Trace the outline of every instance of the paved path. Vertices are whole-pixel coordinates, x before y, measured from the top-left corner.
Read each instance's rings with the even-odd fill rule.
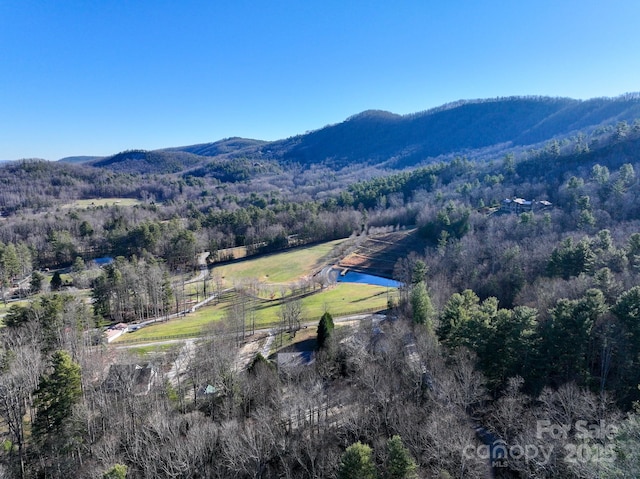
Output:
[[[209,271],[207,265],[206,259],[210,254],[210,252],[203,252],[198,255],[198,259],[197,261],[199,269],[199,273],[196,277],[189,280],[184,283],[188,284],[204,280],[207,275],[208,275]]]
[[[186,339],[184,344],[172,365],[171,369],[166,373],[166,378],[173,386],[177,386],[179,375],[185,372],[195,352],[195,339]]]
[[[264,344],[262,347],[260,352],[263,357],[268,358],[271,348],[276,336],[273,332],[269,332],[269,334],[266,339]]]

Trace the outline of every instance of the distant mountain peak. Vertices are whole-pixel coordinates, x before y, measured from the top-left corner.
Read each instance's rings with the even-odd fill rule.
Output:
[[[382,110],[370,109],[349,117],[344,121],[346,122],[364,120],[397,120],[402,118],[402,116],[388,111]]]

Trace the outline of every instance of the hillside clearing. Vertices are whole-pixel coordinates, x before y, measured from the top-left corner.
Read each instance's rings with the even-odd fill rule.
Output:
[[[217,266],[212,269],[212,276],[220,276],[223,280],[225,287],[233,286],[234,282],[250,279],[256,279],[261,282],[276,284],[294,281],[306,275],[310,275],[325,264],[324,261],[334,248],[347,240],[341,239],[306,247],[298,248],[280,253],[275,253],[253,259]]]
[[[144,203],[141,201],[134,198],[114,197],[116,198],[106,198],[84,199],[78,199],[62,205],[62,209],[86,209],[98,207],[115,206],[134,206]]]

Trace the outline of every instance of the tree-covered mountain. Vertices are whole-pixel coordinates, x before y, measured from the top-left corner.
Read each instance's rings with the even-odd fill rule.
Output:
[[[0,300],[0,361],[0,442],[0,477],[182,477],[186,478],[293,477],[366,477],[354,459],[389,478],[393,456],[405,458],[405,477],[490,477],[489,462],[481,450],[491,442],[513,452],[493,471],[501,478],[640,477],[638,450],[640,383],[640,124],[634,97],[599,101],[512,99],[458,104],[409,117],[370,111],[323,130],[269,144],[237,139],[179,150],[125,152],[89,165],[26,159],[0,166]],[[356,332],[343,324],[331,331],[312,363],[296,371],[278,370],[260,355],[244,370],[239,366],[245,322],[268,301],[279,301],[282,325],[300,297],[333,290],[320,275],[317,290],[304,276],[270,296],[259,278],[234,285],[235,291],[223,298],[216,263],[264,253],[335,239],[344,240],[321,261],[394,277],[403,284],[396,295],[385,297],[393,321],[367,322]],[[221,304],[209,304],[213,328],[201,330],[211,340],[189,341],[192,354],[165,350],[150,358],[149,367],[135,367],[140,358],[109,367],[119,357],[111,347],[97,347],[94,327],[168,316],[215,290]],[[154,366],[159,381],[139,384],[149,393],[140,395],[128,370],[151,373]],[[578,425],[615,427],[621,434],[587,438]],[[415,146],[415,155],[393,156],[391,137]],[[526,446],[549,452],[544,463],[516,453]],[[558,438],[539,431],[542,423],[571,429]],[[460,155],[425,156],[427,151],[446,151],[448,142]],[[168,373],[179,360],[186,368],[171,381]],[[441,143],[417,131],[443,132]],[[198,266],[204,252],[213,274]],[[363,151],[381,152],[366,165]],[[106,267],[90,266],[106,257],[114,258]],[[298,309],[303,318],[315,322],[321,319]],[[469,146],[505,140],[477,150]],[[576,461],[566,461],[573,451],[582,451]],[[295,151],[310,153],[305,164]],[[330,152],[346,152],[342,158],[326,156]]]
[[[173,148],[169,148],[163,151],[182,151],[202,156],[217,156],[235,152],[242,150],[254,148],[262,146],[269,142],[266,141],[234,137],[217,141],[213,143],[209,143]]]
[[[62,158],[58,161],[65,163],[84,163],[92,161],[96,161],[102,158],[103,157],[95,156],[73,156],[69,157]]]
[[[114,171],[132,173],[176,173],[190,167],[192,167],[202,162],[202,157],[186,152],[181,151],[167,152],[159,150],[155,151],[135,150],[129,150],[112,156],[91,161],[86,163],[92,166],[104,168]]]
[[[591,131],[599,127],[637,118],[640,112],[640,100],[632,96],[614,99],[597,99],[586,101],[557,98],[512,98],[461,102],[421,113],[400,116],[378,111],[368,111],[352,117],[341,123],[269,146],[273,151],[275,145],[283,145],[282,158],[308,165],[326,161],[340,166],[356,162],[373,164],[386,162],[393,167],[409,166],[444,155],[464,154],[472,158],[481,154],[482,149],[504,150],[535,145],[554,138],[564,138],[578,131]]]
[[[622,121],[632,122],[640,116],[640,95],[629,94],[615,98],[598,98],[584,101],[566,98],[534,97],[514,97],[456,102],[416,114],[398,115],[386,111],[370,110],[353,116],[342,122],[289,138],[270,142],[240,138],[228,138],[216,142],[151,151],[134,150],[87,162],[91,165],[122,172],[173,173],[198,166],[205,166],[211,158],[226,160],[241,158],[257,161],[274,160],[288,164],[299,164],[305,167],[318,164],[340,169],[356,164],[400,169],[460,155],[473,159],[484,159],[504,151],[521,151],[553,139],[560,140],[579,134],[587,135],[602,128],[610,128]]]
[[[108,157],[73,157],[60,160],[69,163],[82,163],[87,165],[125,173],[159,174],[176,173],[198,167],[211,169],[211,160],[215,158],[217,165],[224,161],[227,155],[248,150],[253,150],[268,142],[239,138],[231,138],[212,143],[149,151],[137,149],[124,151]]]

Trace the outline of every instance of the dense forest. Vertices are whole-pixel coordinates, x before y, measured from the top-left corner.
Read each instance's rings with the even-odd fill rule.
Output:
[[[153,152],[133,151],[84,162],[17,161],[0,166],[0,293],[5,304],[0,353],[1,477],[93,477],[258,478],[563,477],[606,478],[638,476],[640,374],[640,125],[637,95],[586,101],[528,98],[465,102],[406,117],[370,111],[316,132],[272,143],[240,139]],[[313,365],[284,369],[258,354],[247,368],[238,368],[232,325],[221,322],[206,340],[198,341],[184,377],[177,384],[163,379],[171,359],[159,354],[136,373],[108,366],[137,361],[100,342],[100,327],[160,317],[180,310],[179,278],[198,269],[198,256],[207,251],[209,265],[230,260],[230,248],[242,246],[250,256],[341,238],[362,238],[393,231],[411,231],[411,246],[393,266],[393,277],[402,283],[398,300],[389,302],[384,322],[361,321],[359,327],[336,326],[329,310],[318,322],[318,347]],[[144,374],[161,377],[142,393],[133,378]],[[113,258],[106,267],[88,268],[93,259]],[[65,279],[43,280],[50,271],[66,271]]]

